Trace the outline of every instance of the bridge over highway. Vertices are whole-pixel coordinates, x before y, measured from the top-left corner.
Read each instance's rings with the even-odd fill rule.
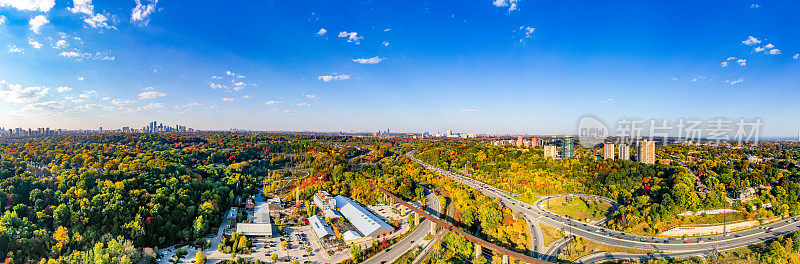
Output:
[[[762,226],[762,227],[702,237],[678,238],[657,237],[637,235],[609,229],[590,223],[586,223],[555,214],[543,209],[539,201],[534,205],[527,204],[488,184],[448,171],[430,165],[414,157],[415,150],[406,154],[411,160],[420,164],[427,168],[478,190],[491,197],[497,198],[514,210],[525,214],[534,220],[559,229],[569,230],[571,234],[583,237],[596,242],[604,244],[637,249],[651,250],[659,254],[654,254],[626,256],[607,254],[590,259],[582,263],[588,263],[613,259],[646,259],[677,258],[689,256],[700,256],[763,242],[778,236],[789,234],[800,229],[800,216],[789,217],[783,220]]]
[[[397,202],[398,202],[412,210],[417,214],[424,217],[432,222],[431,231],[435,232],[436,228],[440,227],[452,232],[458,233],[463,236],[469,241],[476,244],[476,255],[480,255],[483,247],[503,256],[503,263],[508,263],[508,257],[511,257],[520,261],[528,263],[547,264],[553,263],[545,261],[523,254],[518,253],[494,244],[472,235],[465,231],[464,231],[450,223],[430,214],[424,210],[410,204],[401,199],[392,193],[380,187],[377,188],[386,196]]]

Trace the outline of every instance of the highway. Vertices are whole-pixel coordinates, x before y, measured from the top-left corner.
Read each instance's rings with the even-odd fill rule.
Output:
[[[590,223],[584,223],[555,214],[543,209],[540,204],[543,200],[538,201],[535,206],[517,200],[506,193],[485,183],[434,167],[414,157],[415,150],[406,154],[411,159],[427,168],[478,190],[488,196],[500,199],[504,204],[513,210],[525,215],[531,219],[556,228],[564,230],[573,235],[580,236],[599,243],[624,247],[649,250],[666,254],[654,254],[651,258],[661,258],[678,257],[686,255],[702,255],[714,251],[722,251],[762,242],[774,237],[791,233],[800,228],[800,216],[790,218],[757,228],[713,236],[685,238],[670,238],[643,236],[630,234],[597,226]]]
[[[422,218],[419,226],[410,234],[398,242],[361,263],[372,264],[392,263],[409,250],[411,250],[414,246],[421,245],[424,238],[427,235],[431,228],[431,221],[424,218]],[[440,206],[438,198],[433,192],[426,190],[426,212],[430,213],[434,215],[438,215],[440,211]]]

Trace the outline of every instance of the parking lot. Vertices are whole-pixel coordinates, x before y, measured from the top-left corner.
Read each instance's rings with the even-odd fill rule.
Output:
[[[322,249],[321,245],[311,232],[313,232],[310,226],[295,226],[293,227],[285,227],[282,234],[276,231],[275,237],[267,239],[259,238],[253,240],[253,253],[239,256],[249,260],[259,260],[271,262],[271,254],[277,254],[278,258],[278,263],[289,263],[296,258],[301,263],[337,263],[350,257],[349,249],[335,252],[331,257]],[[281,249],[281,242],[287,242],[288,247],[285,251]],[[311,253],[308,252],[307,247],[311,247]]]

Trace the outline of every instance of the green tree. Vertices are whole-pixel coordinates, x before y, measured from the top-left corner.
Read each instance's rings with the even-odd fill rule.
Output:
[[[200,215],[195,219],[194,224],[194,233],[195,237],[202,237],[207,232],[208,226],[205,220],[204,219],[203,215]]]

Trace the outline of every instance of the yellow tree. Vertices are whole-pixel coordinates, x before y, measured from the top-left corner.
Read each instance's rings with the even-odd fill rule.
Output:
[[[55,232],[53,236],[54,238],[57,242],[56,247],[57,247],[59,252],[61,252],[64,247],[68,242],[69,244],[69,236],[67,228],[63,227],[64,226],[59,226]]]

